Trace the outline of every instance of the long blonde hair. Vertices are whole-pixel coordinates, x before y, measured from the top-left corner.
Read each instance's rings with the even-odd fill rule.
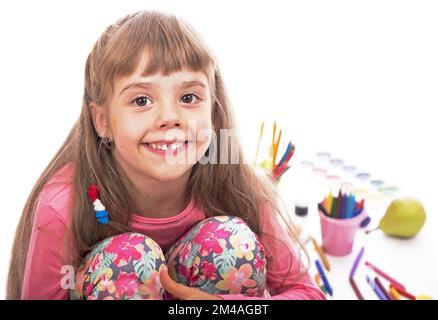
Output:
[[[70,259],[74,267],[78,265],[92,246],[104,238],[130,230],[129,225],[131,207],[129,194],[110,150],[102,146],[102,141],[96,132],[89,109],[89,104],[92,100],[99,105],[106,105],[113,92],[115,79],[132,74],[138,64],[142,52],[147,48],[150,54],[150,60],[144,74],[153,74],[160,71],[165,75],[186,68],[193,71],[203,71],[208,75],[214,103],[211,116],[214,128],[233,129],[234,123],[225,87],[215,57],[188,23],[170,14],[156,11],[141,11],[124,17],[108,27],[95,44],[86,61],[84,90],[81,114],[64,143],[38,179],[25,205],[15,236],[10,263],[7,287],[7,299],[20,299],[25,266],[36,206],[40,192],[52,176],[67,163],[72,163],[74,167],[73,182],[73,197],[71,203],[71,219],[65,243],[75,243],[70,249],[78,254]],[[194,197],[197,203],[207,216],[230,214],[240,217],[247,223],[256,234],[261,235],[260,216],[262,204],[268,208],[268,212],[276,213],[283,219],[294,242],[300,244],[295,231],[280,209],[275,186],[269,179],[256,173],[251,166],[241,161],[237,164],[195,164],[189,179],[188,190]],[[100,188],[102,202],[108,206],[110,214],[110,221],[108,225],[99,225],[94,216],[92,206],[86,195],[87,186],[94,181]],[[219,158],[223,152],[228,152],[237,146],[241,150],[236,137],[230,137],[227,150],[223,151],[219,142],[217,153]]]

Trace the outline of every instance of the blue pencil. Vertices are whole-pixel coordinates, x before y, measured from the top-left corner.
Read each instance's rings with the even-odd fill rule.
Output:
[[[362,207],[360,208],[353,213],[353,217],[354,217],[360,214],[365,209]]]
[[[348,218],[347,214],[348,202],[348,198],[347,194],[343,194],[342,197],[341,209],[342,219]]]
[[[357,203],[355,195],[353,195],[353,200],[351,212],[351,217],[354,217],[355,215],[355,209],[357,205]]]
[[[373,279],[372,279],[367,275],[366,274],[366,279],[369,284],[380,300],[389,300],[386,297],[386,296],[376,284]]]
[[[315,260],[315,264],[317,269],[324,284],[325,289],[326,289],[330,296],[333,296],[333,291],[324,272],[320,262],[318,261],[320,260]]]
[[[346,194],[345,195],[345,203],[346,201],[345,208],[345,218],[349,218],[349,212],[350,200],[350,196]]]
[[[290,141],[285,152],[283,156],[277,166],[278,167],[280,167],[282,163],[286,160],[288,155],[289,155],[290,152],[292,147],[292,143]]]
[[[345,215],[345,198],[343,193],[341,196],[341,200],[340,200],[341,202],[340,207],[339,218],[343,219],[344,217],[345,219],[344,213]]]
[[[344,199],[345,205],[343,206],[344,208],[344,218],[348,218],[348,212],[349,202],[349,198],[347,194],[344,195]]]
[[[347,214],[347,218],[351,218],[353,216],[353,212],[355,205],[355,203],[354,196],[350,194],[348,197],[348,205]]]

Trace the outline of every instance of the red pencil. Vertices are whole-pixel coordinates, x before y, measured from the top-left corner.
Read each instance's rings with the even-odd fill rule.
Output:
[[[290,153],[289,153],[286,158],[283,162],[282,161],[280,166],[275,166],[275,167],[272,174],[273,179],[275,180],[285,172],[288,168],[288,163],[294,154],[295,150],[295,146],[293,145],[292,145]]]
[[[391,284],[390,286],[391,288],[391,286],[395,288],[399,294],[411,300],[416,300],[416,297],[405,290],[399,288]]]
[[[381,270],[376,267],[372,264],[366,260],[365,265],[384,278],[390,282],[397,290],[398,291],[402,290],[405,291],[406,289],[403,285],[387,274]]]
[[[361,200],[361,201],[356,204],[355,211],[359,209],[359,208],[363,208],[364,206],[364,199]]]
[[[350,276],[349,281],[359,301],[360,300],[365,300],[359,289],[357,285],[352,277],[351,278]]]

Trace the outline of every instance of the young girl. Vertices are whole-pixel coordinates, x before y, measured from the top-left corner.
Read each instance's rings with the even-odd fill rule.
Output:
[[[107,28],[93,48],[86,62],[82,114],[64,143],[38,180],[26,204],[17,230],[11,258],[7,290],[7,299],[297,299],[324,299],[324,295],[314,286],[301,261],[295,244],[299,243],[291,227],[285,228],[280,221],[286,222],[279,208],[274,186],[268,179],[255,173],[252,167],[242,160],[239,143],[233,133],[234,124],[224,84],[215,58],[190,25],[171,15],[158,12],[140,12],[127,16]],[[222,161],[232,155],[234,149],[238,151],[238,162]],[[227,130],[227,139],[215,140],[223,130]]]

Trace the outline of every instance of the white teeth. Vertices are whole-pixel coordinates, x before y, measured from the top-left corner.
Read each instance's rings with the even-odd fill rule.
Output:
[[[178,148],[179,148],[185,144],[184,142],[178,142],[167,145],[165,144],[161,145],[158,145],[150,143],[148,145],[155,149],[166,151],[169,149],[174,150]]]

